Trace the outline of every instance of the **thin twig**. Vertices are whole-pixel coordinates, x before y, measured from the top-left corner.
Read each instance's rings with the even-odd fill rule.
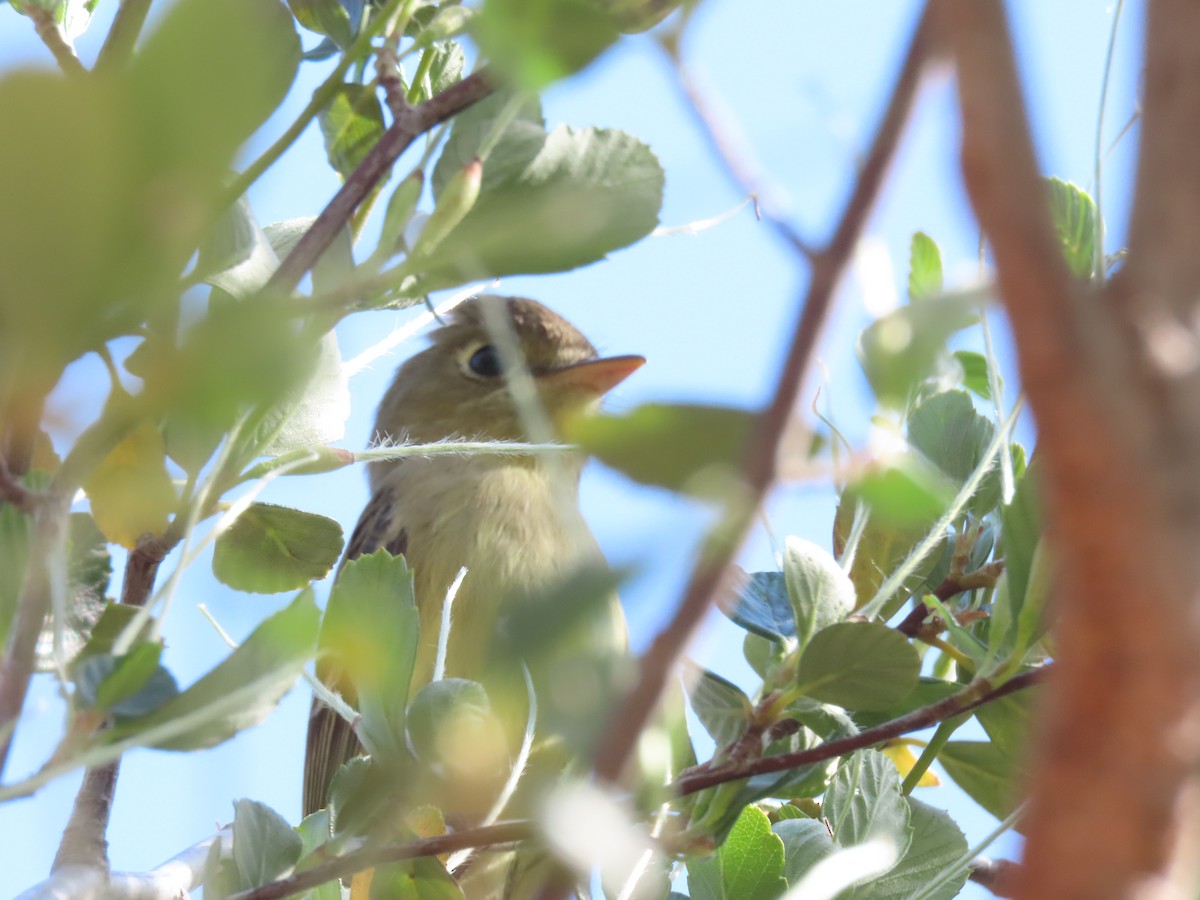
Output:
[[[756,215],[766,220],[795,252],[810,259],[815,258],[816,250],[787,221],[772,199],[773,193],[767,189],[733,117],[722,106],[712,90],[700,84],[698,76],[689,69],[682,59],[678,42],[665,37],[659,44],[671,61],[679,86],[688,101],[685,105],[691,112],[718,159],[722,162],[732,180],[754,201]]]
[[[55,872],[68,867],[82,866],[108,870],[106,833],[111,813],[120,764],[119,759],[104,765],[87,769],[75,798],[71,815],[60,842],[52,868]],[[164,538],[144,537],[127,557],[120,602],[125,605],[143,607],[151,593],[156,575],[162,561],[179,539],[172,535]]]
[[[641,659],[640,677],[632,693],[622,702],[597,754],[595,769],[599,776],[612,782],[618,778],[640,733],[651,716],[674,665],[715,598],[728,587],[730,565],[774,478],[778,445],[804,387],[814,354],[832,305],[834,291],[846,267],[876,199],[914,101],[925,67],[939,51],[931,14],[926,10],[916,31],[886,111],[854,189],[828,246],[813,258],[810,281],[790,349],[771,402],[759,419],[742,466],[746,484],[747,508],[731,523],[719,547],[711,548],[697,563],[672,622],[659,634]]]
[[[283,879],[229,896],[227,900],[273,900],[286,897],[354,873],[386,863],[443,854],[469,848],[481,848],[527,840],[534,832],[532,823],[522,820],[503,822],[488,826],[422,839],[398,846],[384,847],[371,845],[328,861]]]
[[[38,36],[50,51],[61,69],[69,77],[83,77],[88,73],[49,10],[35,4],[30,4],[23,8],[23,12],[31,18]]]
[[[37,640],[51,606],[49,575],[46,562],[53,556],[54,548],[65,539],[69,498],[60,494],[51,494],[35,511],[34,532],[26,565],[26,571],[5,654],[0,663],[0,777],[4,771],[16,723],[22,712],[35,662]]]
[[[272,276],[267,286],[268,291],[290,292],[326,249],[363,200],[388,172],[395,161],[420,135],[492,93],[494,84],[487,70],[481,70],[417,106],[402,111],[314,222]]]
[[[996,688],[985,679],[978,679],[956,694],[859,733],[795,752],[746,760],[733,764],[725,764],[709,767],[705,764],[684,773],[673,786],[680,795],[687,795],[706,788],[760,774],[785,771],[835,758],[932,725],[973,710],[987,703],[1042,682],[1050,676],[1055,667],[1054,663],[1016,675]]]
[[[1019,864],[1010,860],[979,857],[970,863],[969,880],[981,885],[997,897],[1004,898],[1013,897],[1013,888],[1019,869]]]

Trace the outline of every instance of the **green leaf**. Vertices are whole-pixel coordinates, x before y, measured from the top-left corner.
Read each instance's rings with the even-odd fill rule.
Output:
[[[243,799],[234,802],[235,814],[232,835],[232,854],[243,887],[248,888],[263,885],[289,872],[300,858],[302,847],[302,837],[273,809],[257,801]]]
[[[1005,819],[1016,806],[1019,767],[1014,758],[993,742],[948,741],[939,753],[938,759],[947,775],[974,800],[998,819]]]
[[[932,396],[920,404],[908,418],[908,442],[961,487],[977,468],[995,434],[995,425],[976,411],[968,394],[962,391],[946,391]],[[984,516],[999,504],[1001,497],[1001,483],[998,459],[994,459],[967,507],[977,517]]]
[[[344,182],[383,135],[385,128],[383,110],[376,88],[371,85],[349,83],[340,85],[318,117],[328,160]]]
[[[771,672],[780,665],[783,659],[784,647],[782,643],[764,637],[752,631],[748,631],[743,640],[743,655],[753,670],[762,678],[766,680]]]
[[[130,68],[133,94],[141,120],[138,141],[164,165],[182,166],[218,181],[224,177],[237,148],[279,106],[290,87],[299,62],[300,46],[291,15],[275,0],[181,0],[171,6],[158,28],[149,35]]]
[[[640,483],[709,496],[727,489],[743,454],[755,421],[755,415],[744,410],[726,407],[677,404],[643,404],[624,416],[599,415],[578,419],[565,428],[567,440],[578,443],[602,461]]]
[[[788,595],[791,601],[799,645],[802,649],[816,633],[829,626],[843,620],[854,610],[856,599],[854,585],[838,563],[826,550],[814,543],[795,537],[787,537],[783,565]]]
[[[693,900],[775,900],[788,888],[784,876],[784,845],[779,836],[773,833],[767,816],[754,806],[746,806],[725,841],[712,858],[692,858],[687,864],[689,894]]]
[[[480,157],[485,142],[515,101],[516,94],[510,89],[501,89],[465,110],[454,118],[451,132],[432,174],[431,183],[435,199],[439,198],[448,181],[474,159]],[[537,156],[547,138],[540,103],[536,95],[523,96],[504,129],[500,133],[486,161],[480,193],[493,190],[519,177],[521,173]]]
[[[892,869],[883,875],[856,887],[843,897],[847,900],[904,900],[916,893],[930,900],[948,900],[957,896],[965,883],[969,872],[965,867],[961,873],[930,894],[924,890],[939,873],[965,856],[969,849],[963,833],[947,813],[909,797],[906,801],[910,809],[911,841],[907,850]]]
[[[887,575],[896,569],[908,556],[911,551],[926,535],[936,519],[914,522],[896,522],[883,515],[876,515],[871,501],[863,496],[859,487],[852,484],[843,490],[835,517],[833,544],[835,557],[844,552],[858,503],[863,501],[871,514],[863,531],[849,575],[855,586],[859,608],[871,600]],[[948,539],[941,553],[934,551],[917,565],[913,574],[881,612],[881,618],[888,619],[903,605],[907,597],[917,593],[926,585],[939,583],[948,566],[949,556],[953,551],[953,540]]]
[[[688,681],[695,681],[688,698],[697,716],[719,748],[724,747],[744,734],[749,724],[749,716],[752,709],[751,701],[739,687],[716,674],[687,663]]]
[[[77,688],[76,702],[88,708],[108,711],[123,718],[149,714],[179,693],[174,677],[159,663],[163,646],[157,642],[146,641],[137,644],[127,653],[117,658],[107,653],[91,655],[74,666],[73,673]]]
[[[304,28],[329,37],[341,49],[346,50],[353,41],[359,22],[352,22],[344,5],[336,0],[287,0],[288,5],[296,19]]]
[[[664,178],[661,166],[649,148],[623,131],[586,129],[577,132],[563,125],[541,139],[520,143],[521,155],[534,148],[536,154],[522,162],[510,142],[503,157],[499,146],[486,161],[479,195],[470,212],[421,264],[422,288],[430,290],[474,279],[565,271],[594,262],[646,236],[657,225]],[[519,130],[528,139],[530,126],[524,121]],[[489,176],[489,168],[500,166],[503,173]],[[448,181],[435,180],[435,192]],[[440,161],[434,177],[440,180],[442,167]]]
[[[477,682],[459,678],[445,678],[423,686],[417,693],[407,711],[406,727],[409,743],[418,759],[431,764],[439,759],[439,737],[445,727],[458,717],[486,717],[491,715],[491,705],[483,685]]]
[[[943,271],[940,251],[936,243],[927,234],[918,231],[913,234],[910,246],[910,257],[908,283],[908,292],[910,300],[915,302],[940,294],[943,287]]]
[[[842,847],[854,846],[875,838],[887,838],[895,845],[898,857],[907,851],[911,841],[910,809],[901,791],[899,775],[893,763],[883,754],[874,750],[860,750],[842,760],[826,793],[822,810],[833,831],[835,841]]]
[[[1012,759],[1020,759],[1026,751],[1034,704],[1038,698],[1038,691],[1027,689],[989,702],[976,710],[976,717],[993,744]]]
[[[1075,184],[1055,178],[1049,178],[1045,180],[1048,187],[1051,216],[1063,255],[1071,272],[1079,278],[1089,278],[1094,274],[1096,223],[1096,207],[1091,197]]]
[[[310,589],[306,589],[287,607],[263,621],[246,640],[215,668],[190,687],[147,716],[127,720],[104,733],[105,737],[114,742],[162,727],[170,727],[172,733],[167,737],[151,736],[150,745],[163,749],[192,750],[214,746],[263,720],[294,683],[307,661],[312,658],[320,616]]]
[[[462,890],[446,870],[437,857],[424,857],[406,861],[382,865],[376,869],[372,878],[369,896],[371,900],[462,900],[464,895]]]
[[[884,468],[869,468],[854,485],[858,494],[868,505],[872,517],[895,526],[924,528],[941,514],[955,494],[954,485],[936,469],[910,455],[900,457]]]
[[[795,616],[784,575],[777,572],[759,572],[751,574],[740,572],[740,585],[732,609],[721,608],[726,615],[743,628],[761,637],[782,643],[784,638],[796,636]]]
[[[128,433],[89,474],[83,485],[89,499],[94,520],[108,540],[133,550],[142,534],[161,535],[166,531],[169,517],[177,503],[175,489],[166,467],[166,454],[162,436],[154,424],[146,419]]]
[[[978,308],[985,298],[977,291],[948,293],[900,308],[878,319],[861,333],[857,349],[859,359],[874,393],[882,404],[895,408],[903,408],[917,384],[935,373],[936,365],[949,336],[978,322]]]
[[[916,685],[920,667],[919,657],[909,642],[898,632],[878,622],[844,622],[829,626],[815,635],[802,654],[797,669],[797,685],[811,698],[852,709],[877,709],[891,706],[906,697]]]
[[[807,872],[820,861],[836,852],[837,848],[824,822],[807,818],[788,818],[773,825],[772,830],[783,841],[785,856],[785,876],[789,886],[795,887]]]
[[[405,724],[407,704],[418,642],[418,615],[412,592],[412,575],[402,556],[393,556],[384,549],[346,562],[330,594],[320,638],[321,651],[335,671],[342,672],[353,688],[361,718],[359,737],[371,754],[388,761],[407,757]]]
[[[962,383],[966,388],[982,398],[989,401],[992,397],[989,378],[987,358],[974,351],[958,350],[953,352],[954,357],[962,368],[963,376]]]
[[[254,503],[235,520],[234,524],[217,538],[213,558],[213,573],[222,583],[239,590],[261,593],[274,593],[298,588],[327,575],[340,556],[343,544],[341,527],[336,521],[322,516],[272,504]]]
[[[473,32],[484,54],[501,70],[529,88],[539,89],[586,66],[618,37],[616,22],[600,5],[583,0],[486,0],[480,14],[473,23]]]
[[[197,273],[203,273],[206,282],[234,298],[247,297],[262,289],[278,267],[279,261],[265,232],[259,225],[248,202],[243,197],[222,213],[205,242],[200,247]]]
[[[1001,520],[1005,568],[1002,580],[1003,589],[997,591],[995,603],[1006,605],[1009,621],[1015,625],[1022,612],[1033,578],[1035,558],[1041,538],[1043,516],[1039,485],[1040,465],[1034,462],[1017,483],[1012,502],[1001,510]]]

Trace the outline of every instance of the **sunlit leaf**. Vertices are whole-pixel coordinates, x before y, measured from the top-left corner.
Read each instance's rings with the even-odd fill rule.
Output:
[[[618,37],[614,18],[598,5],[587,0],[486,0],[472,30],[483,51],[498,67],[530,88],[538,89],[587,65]]]
[[[844,847],[855,846],[873,838],[883,837],[892,841],[901,856],[907,849],[911,839],[910,810],[901,791],[900,781],[895,766],[883,754],[873,750],[862,750],[843,758],[825,796],[822,811],[832,830],[837,843]]]
[[[566,430],[568,439],[580,444],[602,461],[641,483],[704,494],[727,487],[721,476],[729,476],[740,460],[755,420],[754,415],[744,410],[726,407],[691,405],[645,404],[622,416],[592,416],[573,421]]]
[[[644,237],[657,225],[664,178],[661,166],[647,146],[621,131],[559,127],[547,135],[530,134],[527,120],[518,127],[526,137],[509,144],[504,156],[498,147],[485,163],[480,193],[470,212],[439,245],[433,257],[421,264],[422,285],[430,289],[484,278],[523,273],[531,274],[564,271],[593,262]],[[440,165],[435,172],[435,191],[448,182]],[[499,175],[488,174],[493,167],[503,168]]]
[[[968,852],[967,841],[959,827],[947,813],[909,797],[906,801],[910,811],[911,840],[907,850],[887,873],[855,887],[844,896],[856,900],[904,900],[916,893],[930,900],[950,900],[958,895],[970,873],[966,868],[932,892],[928,890],[931,880],[948,867],[960,861]]]
[[[796,633],[800,647],[804,647],[817,632],[844,619],[854,610],[856,601],[854,585],[838,563],[825,549],[811,542],[795,537],[789,537],[786,542],[784,557],[784,575],[794,614]]]
[[[955,482],[956,491],[976,470],[995,434],[995,425],[976,411],[969,395],[962,391],[947,391],[936,394],[922,402],[910,415],[908,421],[908,442]],[[1001,500],[1001,484],[998,458],[994,458],[966,508],[978,517],[986,516]]]
[[[301,587],[328,574],[341,554],[343,539],[340,525],[332,519],[290,508],[255,502],[242,513],[228,529],[218,536],[213,555],[213,572],[221,582],[237,589],[261,593],[274,593]]]
[[[162,436],[152,422],[143,421],[115,446],[86,479],[83,485],[89,499],[94,520],[107,539],[132,550],[142,535],[160,535],[165,532],[169,517],[177,503],[176,493],[165,463],[166,454]]]
[[[277,812],[260,802],[243,799],[235,802],[235,814],[232,837],[232,855],[243,887],[253,887],[265,884],[290,871],[299,859],[302,847],[302,838]]]
[[[962,369],[964,387],[986,400],[990,400],[992,396],[990,384],[987,359],[981,354],[972,351],[958,350],[952,353]]]
[[[714,673],[689,665],[689,680],[694,682],[690,692],[689,699],[694,711],[719,748],[723,747],[744,734],[748,726],[752,704],[743,691],[732,683]]]
[[[368,750],[390,761],[407,755],[405,730],[407,701],[417,649],[418,616],[412,593],[412,576],[402,556],[393,556],[384,549],[347,561],[332,589],[321,633],[320,646],[327,665],[351,686],[362,718],[359,735]]]
[[[330,164],[344,181],[357,167],[378,141],[385,129],[382,105],[376,88],[372,85],[349,83],[340,85],[318,118]]]
[[[1095,203],[1089,195],[1075,184],[1055,178],[1049,178],[1045,180],[1049,190],[1051,216],[1064,257],[1071,272],[1079,278],[1090,278],[1094,272],[1095,260],[1096,211]]]
[[[941,255],[938,246],[927,234],[917,231],[911,239],[908,284],[909,299],[916,302],[935,295],[941,292],[943,285],[943,275]]]
[[[947,338],[978,321],[978,307],[985,297],[978,292],[944,294],[901,307],[877,320],[861,333],[857,348],[858,356],[875,395],[883,405],[902,409],[918,383],[934,374],[939,356],[944,352]]]
[[[859,502],[865,502],[871,513],[858,545],[854,561],[849,574],[856,589],[859,608],[872,599],[885,578],[908,557],[910,552],[928,533],[935,520],[932,516],[924,521],[898,523],[882,515],[876,516],[869,501],[856,485],[850,485],[843,491],[835,517],[833,546],[835,557],[842,554],[852,527],[855,511]],[[939,569],[948,567],[949,554],[953,551],[953,541],[949,538],[940,551],[934,551],[917,565],[913,574],[880,613],[884,619],[890,618],[903,604],[907,596],[917,592],[926,584],[940,581]]]
[[[1016,761],[999,746],[991,742],[969,741],[948,741],[939,753],[938,759],[947,775],[975,801],[998,819],[1005,819],[1016,807],[1018,769]]]
[[[788,886],[784,876],[784,845],[779,836],[773,833],[766,815],[756,807],[746,806],[723,844],[711,858],[691,858],[687,864],[689,894],[693,900],[776,900]]]
[[[829,626],[815,634],[801,656],[797,671],[797,681],[809,697],[852,709],[877,709],[893,705],[909,694],[916,684],[921,662],[912,645],[898,631],[876,622],[845,622]]]

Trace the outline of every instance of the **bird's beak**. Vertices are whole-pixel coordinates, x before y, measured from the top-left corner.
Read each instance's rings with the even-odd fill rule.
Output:
[[[636,355],[624,355],[587,361],[538,375],[538,383],[553,390],[568,393],[589,395],[593,398],[599,398],[614,388],[646,362],[644,357]]]

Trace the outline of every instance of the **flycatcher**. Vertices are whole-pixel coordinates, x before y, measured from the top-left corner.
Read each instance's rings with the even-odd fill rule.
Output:
[[[412,572],[419,617],[419,646],[412,684],[413,693],[432,679],[446,594],[461,567],[468,569],[453,604],[446,653],[445,677],[481,679],[505,600],[538,595],[589,563],[603,562],[578,508],[577,487],[583,460],[578,456],[440,456],[372,463],[369,474],[371,496],[346,550],[346,560],[383,548],[405,556]],[[641,356],[600,357],[591,343],[566,320],[532,299],[476,297],[455,308],[449,323],[431,334],[431,346],[402,364],[380,406],[375,427],[375,441],[422,443],[454,439],[515,441],[530,440],[513,399],[501,356],[486,325],[487,302],[508,316],[540,402],[552,423],[591,406],[645,362]],[[314,700],[308,731],[304,787],[304,814],[325,806],[330,783],[339,766],[362,751],[350,725],[319,700]],[[624,650],[624,620],[615,596],[604,611],[605,623],[587,640]],[[328,683],[335,674],[318,663],[318,675]]]

